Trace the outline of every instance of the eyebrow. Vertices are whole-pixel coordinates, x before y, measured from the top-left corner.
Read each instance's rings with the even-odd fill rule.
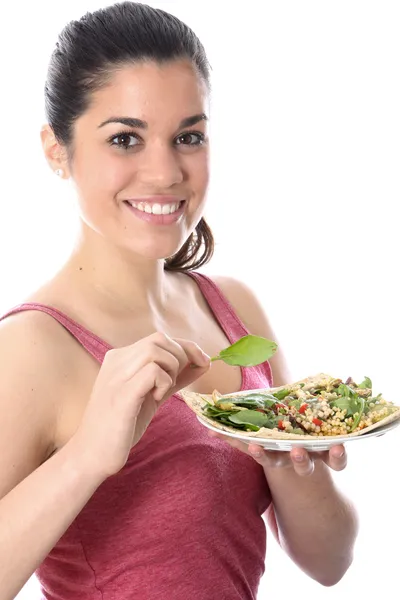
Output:
[[[140,119],[129,117],[111,117],[105,121],[100,124],[98,128],[100,128],[108,124],[113,123],[117,123],[122,124],[129,127],[140,129],[148,129],[148,123]],[[178,129],[190,127],[202,121],[208,121],[208,117],[203,113],[184,118],[180,123]]]

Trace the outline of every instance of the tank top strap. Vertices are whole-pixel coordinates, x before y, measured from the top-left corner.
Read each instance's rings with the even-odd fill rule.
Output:
[[[242,337],[249,334],[249,331],[236,313],[234,309],[229,301],[215,282],[206,275],[196,272],[186,273],[196,281],[212,312],[231,343],[233,343]]]
[[[187,272],[195,280],[199,287],[212,312],[231,343],[250,333],[235,311],[232,305],[215,282],[205,275],[197,272]],[[272,387],[273,383],[272,369],[268,361],[253,367],[245,368],[241,367],[242,379],[242,384],[241,389],[256,389],[268,387]]]
[[[99,363],[103,362],[106,352],[112,349],[112,346],[84,327],[74,320],[57,309],[38,303],[24,303],[15,307],[2,316],[0,316],[0,321],[11,315],[24,311],[31,310],[37,310],[46,313],[58,321],[66,329],[70,332],[73,336]]]
[[[230,342],[233,343],[250,332],[236,313],[229,301],[214,281],[207,276],[197,272],[187,272],[190,277],[195,280],[211,311]],[[107,352],[113,348],[112,346],[71,318],[58,309],[39,303],[23,303],[15,307],[0,317],[0,321],[16,313],[29,310],[38,310],[47,314],[55,319],[101,364]],[[248,381],[250,376],[257,375],[259,370],[261,378],[267,376],[272,386],[272,374],[268,361],[260,366],[246,369],[242,369],[243,381],[243,389],[251,389],[251,385],[255,388],[256,386]]]

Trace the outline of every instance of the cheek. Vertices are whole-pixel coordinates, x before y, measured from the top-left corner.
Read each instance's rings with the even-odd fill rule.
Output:
[[[95,195],[97,202],[102,198],[109,199],[122,190],[132,177],[132,163],[125,157],[112,155],[108,152],[88,152],[77,160],[77,166],[75,174],[76,183],[82,195],[90,202],[90,196]]]
[[[199,201],[201,201],[206,192],[209,181],[209,157],[207,151],[204,151],[192,157],[187,171],[190,179],[192,188],[198,197]]]
[[[101,187],[104,192],[115,195],[125,188],[135,176],[135,169],[131,161],[125,158],[125,160],[120,157],[107,158],[98,174],[98,187]]]

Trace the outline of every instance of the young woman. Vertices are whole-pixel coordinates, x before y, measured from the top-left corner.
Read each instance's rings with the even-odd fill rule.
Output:
[[[206,393],[216,388],[223,392],[269,386],[283,384],[289,379],[280,351],[270,364],[241,370],[218,362],[211,367],[209,357],[248,332],[275,339],[267,318],[252,292],[239,282],[223,277],[212,280],[196,271],[212,257],[213,237],[203,217],[208,180],[208,137],[209,68],[202,44],[188,27],[166,12],[128,1],[90,14],[66,26],[51,58],[45,92],[48,123],[42,129],[43,150],[53,172],[73,182],[80,211],[80,233],[66,265],[22,304],[3,317],[0,327],[0,349],[2,370],[0,404],[0,599],[11,600],[35,570],[47,599],[168,600],[249,600],[255,598],[264,567],[266,544],[264,513],[285,552],[309,575],[324,585],[334,585],[349,568],[358,525],[354,509],[335,487],[329,471],[344,469],[346,457],[343,446],[333,447],[329,453],[313,456],[298,447],[289,454],[261,452],[257,445],[239,446],[211,436],[178,396],[183,387]]]

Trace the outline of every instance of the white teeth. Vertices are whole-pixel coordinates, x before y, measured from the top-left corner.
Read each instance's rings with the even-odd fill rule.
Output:
[[[166,215],[171,214],[177,211],[180,206],[180,202],[172,204],[165,204],[161,205],[157,203],[151,205],[144,202],[138,202],[140,203],[133,202],[129,202],[133,207],[141,211],[149,214],[162,215]]]
[[[151,212],[154,214],[158,215],[162,214],[162,208],[160,204],[154,204],[152,207]]]

